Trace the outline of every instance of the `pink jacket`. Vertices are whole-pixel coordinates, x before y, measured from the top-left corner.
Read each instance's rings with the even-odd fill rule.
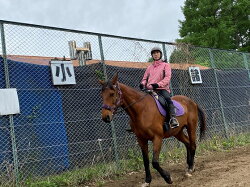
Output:
[[[150,66],[149,65],[145,72],[142,80],[141,83],[149,89],[151,88],[152,90],[151,84],[153,84],[155,83],[159,85],[159,88],[156,89],[164,89],[168,91],[170,94],[170,89],[171,71],[171,67],[169,63],[166,63],[161,60],[157,61],[154,61]]]

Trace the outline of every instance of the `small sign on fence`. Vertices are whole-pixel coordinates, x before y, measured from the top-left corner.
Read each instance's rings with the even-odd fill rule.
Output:
[[[52,75],[53,85],[65,85],[76,84],[75,77],[74,69],[73,65],[71,61],[62,61],[52,60],[54,61],[50,61],[51,71]]]
[[[202,82],[201,74],[200,71],[199,67],[189,67],[189,74],[191,79],[191,83],[194,84],[201,84]]]
[[[0,89],[0,115],[5,115],[16,114],[20,113],[20,108],[19,101],[16,88],[7,88],[5,89]]]

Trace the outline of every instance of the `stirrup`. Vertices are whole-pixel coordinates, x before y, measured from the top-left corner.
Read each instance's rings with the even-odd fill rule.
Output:
[[[175,117],[171,117],[171,120],[170,118],[169,124],[170,128],[173,128],[171,129],[176,128],[179,126],[179,122],[178,121]],[[173,122],[174,122],[174,123],[173,124]]]

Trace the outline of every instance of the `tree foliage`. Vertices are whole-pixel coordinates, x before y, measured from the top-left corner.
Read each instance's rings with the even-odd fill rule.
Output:
[[[202,66],[207,67],[219,69],[233,69],[237,68],[245,69],[246,67],[247,66],[242,53],[238,52],[214,49],[205,48],[197,47],[190,45],[182,44],[178,44],[171,54],[169,60],[170,63],[187,64],[198,64]]]
[[[241,51],[246,51],[250,52],[250,0],[186,0],[182,10],[185,17],[185,21],[180,21],[180,28],[179,32],[182,39],[177,40],[177,42],[181,42],[199,46],[227,49],[233,49]]]

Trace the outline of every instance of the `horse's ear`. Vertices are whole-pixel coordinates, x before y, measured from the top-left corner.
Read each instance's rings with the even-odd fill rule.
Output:
[[[115,85],[117,83],[118,79],[118,73],[116,73],[113,78],[112,80],[112,84]]]
[[[105,81],[103,80],[99,80],[99,83],[102,85],[104,85]]]

